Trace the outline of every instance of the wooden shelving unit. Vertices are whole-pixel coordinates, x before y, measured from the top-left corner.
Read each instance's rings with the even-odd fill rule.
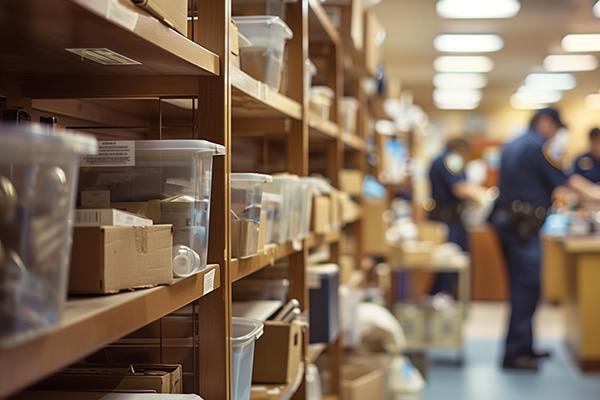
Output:
[[[233,283],[287,257],[289,265],[290,296],[299,299],[303,313],[309,309],[306,269],[309,251],[328,244],[332,262],[338,261],[348,227],[322,235],[312,233],[302,241],[267,246],[262,253],[247,259],[233,259],[231,255],[229,174],[236,170],[234,145],[244,140],[256,140],[262,148],[268,148],[270,136],[277,136],[277,149],[268,154],[283,153],[287,173],[309,176],[311,143],[325,148],[327,167],[323,174],[338,187],[338,171],[350,163],[362,168],[366,153],[364,134],[350,135],[342,132],[340,103],[344,89],[342,36],[334,27],[319,0],[303,0],[287,4],[286,21],[295,34],[287,45],[287,86],[285,95],[230,65],[230,37],[231,0],[206,0],[189,14],[198,22],[191,38],[182,36],[127,0],[24,0],[0,2],[0,96],[6,97],[6,106],[56,114],[67,127],[74,126],[103,138],[130,140],[136,139],[204,139],[225,146],[227,155],[214,159],[208,257],[209,267],[198,275],[177,281],[173,285],[109,296],[69,299],[62,324],[38,338],[13,348],[0,350],[0,399],[9,396],[67,365],[194,301],[197,318],[194,323],[199,345],[194,371],[194,391],[207,400],[227,400],[232,398],[231,301]],[[309,114],[305,59],[327,53],[327,85],[334,90],[335,98],[331,121]],[[305,367],[325,351],[339,352],[340,339],[330,345],[308,346],[309,338],[305,334],[304,355],[297,378],[289,385],[265,385],[276,394],[263,398],[255,390],[251,399],[305,399]],[[130,65],[103,65],[70,53],[67,48],[106,48],[138,63]],[[331,400],[340,398],[339,356],[332,365]],[[160,99],[195,99],[193,109],[175,109]],[[214,283],[211,292],[205,292],[205,279],[213,275]],[[360,214],[352,224],[353,229],[361,220]]]

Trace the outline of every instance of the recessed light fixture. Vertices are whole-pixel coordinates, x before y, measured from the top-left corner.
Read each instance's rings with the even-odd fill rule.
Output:
[[[600,34],[568,34],[562,39],[561,44],[563,49],[568,52],[595,52],[600,51]]]
[[[435,89],[433,93],[434,102],[441,104],[463,104],[467,103],[471,104],[480,102],[482,97],[482,93],[480,90],[466,89]]]
[[[436,109],[437,108],[443,110],[472,110],[476,109],[479,105],[479,102],[473,103],[441,103],[435,102]]]
[[[530,73],[525,79],[525,83],[527,86],[552,90],[572,90],[576,85],[576,79],[572,74],[568,73]]]
[[[548,104],[542,103],[530,103],[524,102],[516,95],[518,94],[513,94],[510,99],[510,103],[513,108],[521,110],[536,110],[544,108],[548,106]]]
[[[484,56],[440,56],[435,59],[434,64],[434,69],[439,72],[462,72],[485,73],[490,71],[493,69],[494,65],[493,61],[488,57]]]
[[[586,71],[590,71],[595,70],[598,66],[598,61],[596,57],[592,55],[549,55],[543,60],[543,65],[546,70],[550,72]]]
[[[593,7],[593,13],[596,17],[600,18],[600,0],[596,2],[596,3]]]
[[[600,110],[600,94],[590,94],[586,96],[585,100],[585,104],[588,109],[595,110]]]
[[[504,43],[500,36],[493,34],[444,34],[437,36],[434,40],[434,45],[435,49],[441,52],[463,52],[467,53],[472,52],[494,52],[499,50],[503,47]]]
[[[542,90],[538,88],[534,87],[524,86],[520,86],[515,95],[521,103],[527,103],[548,104],[555,103],[561,100],[563,95],[561,91],[557,90]]]
[[[437,73],[433,79],[433,83],[436,88],[445,89],[481,89],[487,85],[487,79],[485,75],[477,73]]]
[[[468,19],[510,18],[516,16],[520,9],[520,3],[516,0],[439,0],[436,5],[438,15],[443,18]]]

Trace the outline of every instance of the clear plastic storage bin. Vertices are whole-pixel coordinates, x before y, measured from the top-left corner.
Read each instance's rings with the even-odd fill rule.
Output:
[[[86,191],[109,191],[111,207],[128,211],[145,216],[153,220],[155,224],[170,224],[174,225],[173,248],[173,268],[174,276],[181,277],[189,276],[198,272],[206,267],[211,191],[213,156],[225,154],[224,147],[207,141],[191,140],[152,140],[135,142],[135,165],[125,166],[82,167],[79,185],[82,197]]]
[[[262,199],[262,207],[264,212],[266,216],[264,229],[265,233],[265,244],[273,243],[273,228],[275,219],[282,211],[283,196],[281,194],[271,193],[264,191]]]
[[[309,232],[312,203],[312,185],[310,180],[306,180],[293,176],[287,176],[283,177],[273,177],[273,183],[267,186],[267,190],[282,194],[282,212],[280,217],[276,217],[274,221],[273,234],[273,239],[278,243],[305,238]]]
[[[335,94],[333,90],[327,86],[313,86],[311,89],[309,101],[309,110],[314,113],[320,118],[324,120],[330,120],[330,112],[335,96]]]
[[[231,176],[231,205],[232,209],[231,222],[232,250],[232,256],[242,258],[249,257],[257,253],[261,226],[260,226],[262,207],[263,184],[273,181],[269,175],[249,173],[233,173]]]
[[[354,134],[357,132],[358,111],[359,107],[359,102],[356,98],[347,96],[342,98],[341,104],[341,108],[343,116],[342,124],[342,131]]]
[[[232,317],[232,368],[233,370],[232,383],[233,388],[232,395],[233,400],[249,400],[250,398],[252,376],[254,356],[255,341],[259,339],[262,335],[264,330],[264,325],[261,321],[246,318],[236,317]]]
[[[293,32],[282,19],[276,16],[248,16],[246,17],[237,17],[233,18],[238,27],[240,33],[246,37],[250,42],[251,46],[244,46],[240,48],[240,61],[242,70],[257,79],[278,90],[281,84],[281,80],[285,42],[293,37]]]
[[[48,133],[47,128],[35,125],[21,127],[5,125],[0,128],[0,346],[5,347],[30,339],[59,322],[67,293],[68,273],[71,251],[73,211],[75,205],[77,176],[79,171],[80,154],[97,152],[97,140],[90,136],[65,131],[55,135]]]

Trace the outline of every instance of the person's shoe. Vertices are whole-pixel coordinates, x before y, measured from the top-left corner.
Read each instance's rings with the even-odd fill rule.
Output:
[[[547,351],[533,351],[532,350],[531,357],[538,359],[545,358],[549,358],[552,356],[551,352]]]
[[[537,359],[531,356],[521,356],[514,358],[505,358],[502,367],[505,369],[523,370],[536,371],[538,370],[538,366]]]

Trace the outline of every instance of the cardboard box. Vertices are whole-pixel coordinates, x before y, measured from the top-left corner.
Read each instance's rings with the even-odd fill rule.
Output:
[[[173,280],[172,269],[172,252],[173,234],[171,225],[156,225],[144,227],[79,227],[74,229],[71,263],[69,281],[69,293],[78,294],[97,294],[114,293],[124,290],[153,287],[162,284],[171,284]]]
[[[448,229],[447,225],[441,222],[429,220],[422,220],[417,222],[418,234],[418,239],[421,241],[429,241],[436,245],[442,244],[447,242],[448,234]]]
[[[431,255],[435,248],[435,245],[430,241],[411,241],[407,242],[404,242],[390,247],[390,259],[394,266],[407,268],[416,267],[426,267],[432,265],[432,260]]]
[[[381,391],[382,395],[379,399],[394,399],[391,389],[390,380],[394,378],[395,369],[394,368],[394,355],[383,352],[378,352],[374,353],[370,352],[348,352],[344,358],[345,364],[376,369],[382,372],[381,387]]]
[[[132,0],[134,3],[143,8],[163,22],[183,35],[187,37],[188,21],[188,0]]]
[[[66,369],[37,384],[34,389],[51,390],[112,391],[154,391],[158,393],[182,393],[182,371],[180,365],[145,364],[77,364]]]
[[[329,0],[324,6],[326,12],[335,28],[339,30],[343,39],[350,39],[351,43],[355,50],[362,50],[364,37],[363,14],[362,0]]]
[[[271,321],[265,321],[264,334],[255,344],[254,360],[252,381],[258,383],[290,383],[296,376],[302,356],[302,346],[303,342],[301,325],[297,323],[290,324],[281,322]]]
[[[380,399],[382,394],[382,371],[376,368],[353,365],[343,365],[341,368],[341,398],[347,400]]]
[[[363,213],[362,236],[364,239],[364,250],[365,254],[374,255],[384,255],[388,254],[389,248],[386,241],[385,233],[388,227],[383,218],[383,214],[388,208],[388,204],[387,199],[377,199],[365,198],[363,201]]]
[[[313,197],[312,215],[311,228],[312,231],[318,234],[325,234],[331,230],[331,198],[328,196],[322,195],[318,195]]]
[[[361,170],[353,169],[343,169],[339,171],[339,177],[340,189],[354,196],[359,196],[362,194],[364,175]]]
[[[330,194],[330,219],[331,229],[336,230],[340,229],[342,225],[342,217],[340,199],[339,190],[333,189]]]
[[[340,284],[346,284],[350,279],[352,274],[357,268],[356,262],[356,258],[352,255],[344,254],[345,255],[340,255],[339,259],[340,275]]]

